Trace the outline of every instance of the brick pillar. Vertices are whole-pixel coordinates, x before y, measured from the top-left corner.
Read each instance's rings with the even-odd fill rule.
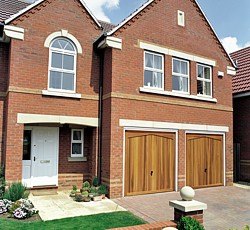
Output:
[[[176,208],[174,208],[174,220],[175,222],[179,222],[182,217],[182,216],[189,217],[190,217],[199,221],[200,224],[203,225],[203,210],[194,211],[186,212],[180,210]]]

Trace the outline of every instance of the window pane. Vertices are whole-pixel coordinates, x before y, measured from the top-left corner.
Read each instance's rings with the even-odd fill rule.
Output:
[[[197,83],[197,94],[203,94],[203,81],[198,80]]]
[[[153,84],[153,72],[151,71],[145,70],[144,73],[144,86],[151,86],[152,88]]]
[[[172,79],[172,89],[175,90],[180,90],[180,77],[176,76],[173,76]]]
[[[181,73],[187,75],[188,74],[187,71],[188,67],[187,69],[187,63],[185,62],[181,62]]]
[[[65,50],[71,51],[75,51],[75,47],[74,49],[73,45],[68,42],[65,48]]]
[[[203,78],[203,67],[199,65],[198,68],[198,76],[199,78]]]
[[[57,89],[61,89],[61,78],[62,74],[61,72],[51,71],[50,72],[50,80],[49,87],[52,88]]]
[[[72,70],[74,70],[74,56],[68,55],[64,55],[63,58],[63,69]]]
[[[154,72],[154,79],[153,79],[154,81],[153,84],[154,82],[153,86],[158,88],[162,88],[162,74],[160,73]]]
[[[205,87],[204,94],[210,96],[211,96],[211,83],[209,82],[205,82]]]
[[[59,40],[58,40],[60,45],[62,49],[65,49],[66,45],[67,47],[68,42],[62,39],[61,39]]]
[[[188,78],[183,77],[182,80],[182,91],[184,92],[188,92]]]
[[[57,40],[53,42],[52,46],[53,48],[57,48],[61,49],[61,47],[59,43],[59,40]]]
[[[81,155],[82,153],[82,144],[80,143],[72,143],[72,155]]]
[[[73,131],[73,140],[81,140],[81,131]]]
[[[180,65],[179,61],[174,59],[173,62],[173,72],[178,73],[180,73]]]
[[[204,67],[204,75],[205,79],[210,79],[210,68],[206,67]]]
[[[24,130],[23,143],[23,160],[31,160],[31,130]]]
[[[54,53],[52,53],[52,61],[51,66],[55,68],[62,68],[62,54]]]
[[[153,55],[151,54],[145,53],[145,66],[148,67],[153,68]]]
[[[64,73],[63,74],[62,89],[67,90],[74,90],[74,74]]]
[[[155,69],[159,69],[162,70],[162,58],[163,57],[154,55],[154,67]]]

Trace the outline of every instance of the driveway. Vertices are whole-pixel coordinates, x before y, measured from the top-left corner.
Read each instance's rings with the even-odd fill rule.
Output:
[[[230,228],[235,228],[240,229],[247,224],[250,225],[250,186],[244,186],[238,187],[234,186],[228,187],[221,187],[201,189],[194,190],[196,194],[194,199],[207,204],[209,208],[204,213],[204,225],[207,230],[227,230]],[[160,221],[173,220],[173,208],[169,206],[169,200],[176,200],[180,199],[179,192],[171,192],[169,193],[164,193],[145,195],[135,196],[113,199],[113,201],[132,212],[137,216],[150,223]]]

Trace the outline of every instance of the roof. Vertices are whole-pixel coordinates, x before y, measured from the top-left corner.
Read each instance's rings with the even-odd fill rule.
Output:
[[[21,10],[27,7],[27,6],[31,4],[22,0],[0,0],[0,22],[5,22],[3,21],[9,18],[13,15],[17,13]]]
[[[250,46],[248,47],[247,47],[232,53],[230,55],[235,62],[236,62],[238,69],[235,76],[233,76],[233,94],[247,92],[245,91],[250,91]]]
[[[23,14],[27,12],[31,9],[35,7],[45,1],[46,0],[38,0],[31,4],[28,3],[23,0],[0,0],[0,9],[3,9],[3,12],[0,11],[1,15],[5,15],[7,16],[4,16],[2,21],[0,21],[0,22],[4,22],[6,24],[10,23],[12,21]],[[96,18],[87,6],[83,0],[79,0],[79,1],[99,27],[102,27]],[[14,5],[14,9],[16,9],[12,11],[11,9],[13,6],[11,5]],[[2,3],[3,5],[3,6],[1,5]]]
[[[107,22],[99,20],[98,21],[101,25],[103,29],[104,33],[106,33],[112,30],[115,26],[114,24]]]

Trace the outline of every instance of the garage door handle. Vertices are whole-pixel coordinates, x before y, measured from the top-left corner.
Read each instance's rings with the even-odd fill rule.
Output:
[[[205,169],[205,172],[207,172],[207,169]]]
[[[153,171],[151,171],[150,175],[151,173],[151,177],[153,175]]]

